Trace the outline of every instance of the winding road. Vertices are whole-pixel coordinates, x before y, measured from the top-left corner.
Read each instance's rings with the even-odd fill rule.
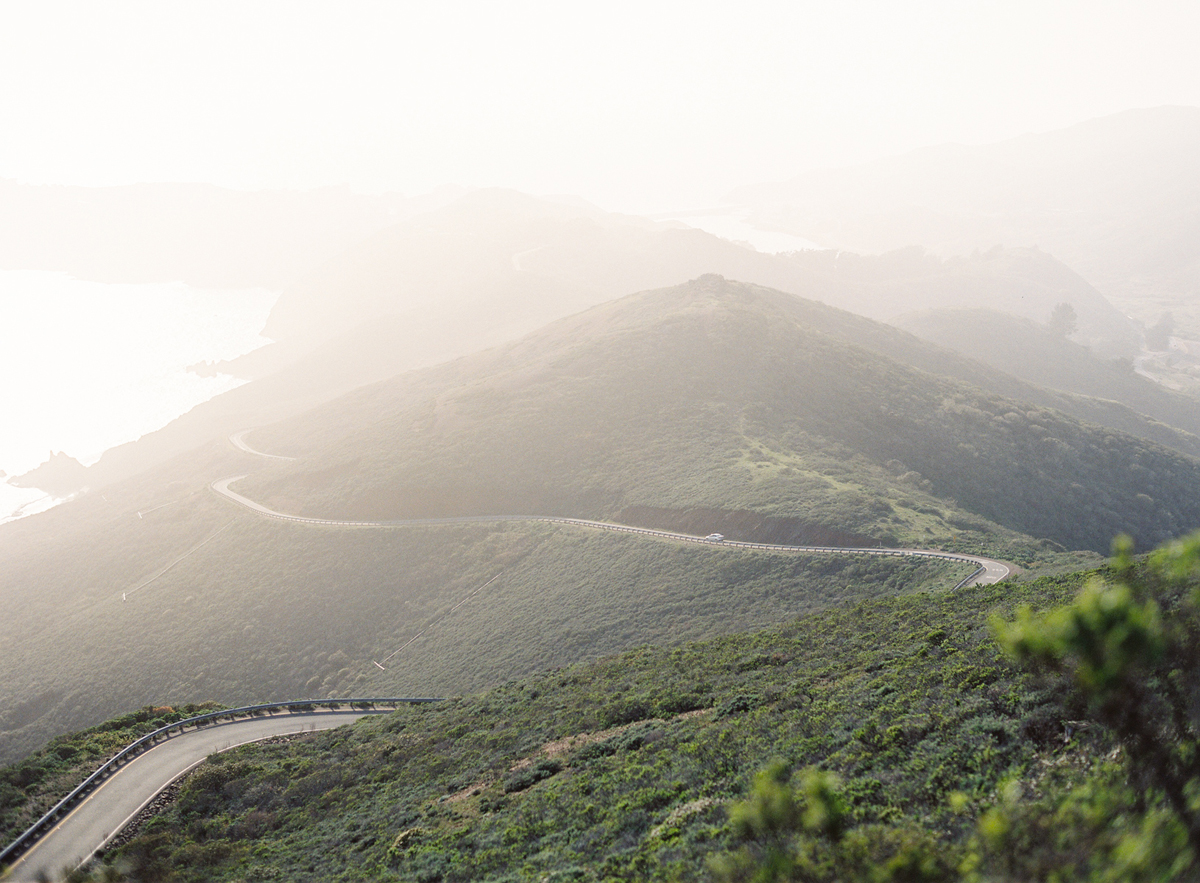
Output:
[[[773,544],[729,540],[714,540],[701,536],[614,523],[564,517],[529,515],[495,515],[377,521],[352,521],[304,517],[275,511],[233,491],[229,485],[247,476],[243,474],[220,479],[211,485],[213,490],[233,502],[263,516],[297,523],[349,527],[385,527],[500,522],[541,522],[644,535],[658,538],[725,548],[813,554],[857,554],[881,556],[930,558],[974,564],[977,570],[955,586],[986,585],[1001,581],[1011,573],[1012,567],[1005,562],[979,556],[925,549],[897,548],[845,547]]]
[[[243,430],[229,436],[229,441],[238,449],[246,453],[265,458],[283,461],[291,461],[297,458],[276,455],[267,453],[251,448],[244,440],[244,436],[252,430]]]
[[[15,862],[4,880],[25,881],[45,880],[83,863],[101,849],[169,785],[212,754],[255,741],[307,731],[329,729],[381,711],[376,709],[308,713],[234,721],[174,735],[124,765],[92,792]],[[955,587],[994,584],[1011,574],[1011,566],[996,559],[929,549],[846,547],[771,544],[721,539],[594,520],[539,515],[497,515],[375,521],[352,521],[304,517],[275,511],[233,491],[229,486],[246,476],[238,475],[217,480],[210,485],[214,491],[235,504],[266,517],[303,524],[370,528],[494,522],[540,522],[643,535],[662,539],[731,549],[813,554],[846,554],[930,558],[973,564],[976,570]],[[248,430],[230,436],[230,442],[245,453],[277,460],[295,459],[256,451],[243,440]]]
[[[130,822],[166,787],[211,755],[237,746],[278,736],[334,728],[372,714],[386,713],[392,709],[364,709],[360,710],[317,711],[226,722],[173,735],[129,762],[109,777],[14,863],[4,881],[57,880],[64,870],[72,870],[88,860]]]

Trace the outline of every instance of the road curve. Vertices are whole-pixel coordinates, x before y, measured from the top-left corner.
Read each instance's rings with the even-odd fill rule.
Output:
[[[244,441],[244,437],[250,430],[244,430],[229,436],[230,442],[241,451],[257,456],[269,459],[284,461],[292,461],[297,458],[265,453],[252,448]]]
[[[128,763],[113,774],[14,863],[4,880],[24,883],[44,879],[57,879],[65,869],[74,869],[90,858],[127,824],[167,786],[213,753],[276,736],[333,728],[385,710],[317,711],[226,722],[173,735]]]
[[[588,528],[639,534],[660,538],[726,548],[829,554],[861,554],[882,556],[931,558],[975,564],[977,570],[955,586],[986,585],[1001,581],[1011,573],[1011,566],[1004,562],[979,556],[925,549],[846,547],[771,544],[728,540],[710,540],[701,536],[584,519],[531,515],[497,515],[375,521],[350,521],[312,518],[285,514],[268,508],[233,491],[229,485],[247,476],[239,475],[221,479],[210,485],[214,491],[232,501],[261,515],[281,520],[307,524],[352,527],[386,527],[495,522],[539,522],[579,526]]]

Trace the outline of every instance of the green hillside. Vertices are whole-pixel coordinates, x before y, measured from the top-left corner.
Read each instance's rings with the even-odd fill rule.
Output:
[[[1057,547],[1102,549],[1122,529],[1149,543],[1197,523],[1197,461],[956,380],[999,374],[887,326],[789,295],[709,277],[679,288],[637,295],[555,324],[515,344],[362,389],[306,416],[251,434],[254,446],[303,459],[274,467],[225,443],[210,445],[122,484],[0,531],[0,593],[8,611],[0,636],[9,648],[0,681],[0,757],[17,758],[55,733],[92,724],[132,706],[212,700],[233,704],[371,690],[452,694],[651,642],[669,644],[770,625],[788,617],[862,598],[944,588],[966,575],[958,566],[751,554],[535,524],[456,525],[362,529],[286,524],[252,515],[207,489],[216,478],[250,472],[236,488],[283,511],[347,518],[469,514],[564,513],[774,541],[897,544],[979,551],[1040,568]],[[373,664],[431,625],[412,650],[390,660],[383,675]],[[498,572],[495,585],[447,618],[446,612]]]
[[[1105,775],[1106,764],[1088,757],[1109,747],[1103,736],[1064,743],[1065,723],[1079,713],[1053,691],[1042,690],[1001,658],[984,625],[988,610],[1012,611],[1012,603],[1059,604],[1080,584],[1076,576],[923,597],[874,601],[805,617],[780,628],[674,648],[647,648],[585,666],[571,666],[438,706],[406,710],[329,733],[222,754],[188,780],[173,806],[107,859],[135,873],[164,880],[424,880],[429,881],[710,879],[704,860],[735,845],[729,812],[760,768],[778,757],[794,769],[814,764],[841,777],[862,862],[884,863],[905,846],[939,855],[937,879],[950,879],[979,817],[1007,777],[1039,776],[1038,794],[1052,794],[1062,781]]]
[[[940,261],[917,250],[874,258],[838,253],[761,254],[700,231],[497,189],[474,191],[442,208],[390,226],[340,252],[283,290],[265,331],[276,342],[213,369],[253,380],[200,406],[160,430],[109,451],[89,469],[84,483],[93,488],[106,486],[213,439],[300,413],[357,387],[516,339],[551,321],[634,292],[677,284],[709,272],[762,285],[883,320],[926,307],[993,307],[1044,322],[1057,302],[1073,303],[1086,341],[1111,342],[1123,354],[1135,351],[1140,332],[1091,285],[1051,256],[1031,249],[994,249],[969,260]],[[1130,414],[1108,420],[1103,407],[1086,419],[1128,431]],[[985,385],[991,391],[1058,408],[1053,402]]]
[[[1129,360],[1104,360],[1083,346],[1054,333],[1044,325],[986,309],[966,310],[945,309],[915,313],[895,319],[892,323],[927,340],[955,350],[1029,382],[1094,398],[1114,400],[1166,424],[1179,428],[1192,435],[1200,435],[1200,401],[1196,397],[1176,392],[1135,373]]]
[[[542,673],[435,705],[408,707],[331,731],[247,746],[212,756],[73,881],[295,881],[748,880],[871,881],[1192,880],[1196,869],[1195,810],[1157,785],[1197,783],[1194,688],[1186,679],[1200,635],[1200,532],[1139,563],[1122,551],[1107,568],[926,595],[879,598],[804,615],[782,626],[672,647],[651,647]],[[179,709],[148,707],[90,731],[60,738],[20,764],[0,770],[4,831],[86,772],[100,748],[181,713]],[[1056,664],[1051,635],[1080,647]],[[1042,662],[1022,668],[1000,652],[1002,645]],[[800,869],[793,877],[769,873],[785,855]]]
[[[318,250],[326,258],[283,289],[264,332],[274,343],[213,369],[252,379],[249,383],[201,405],[157,432],[109,451],[88,472],[86,485],[100,488],[228,433],[296,414],[357,387],[518,338],[555,319],[638,290],[676,284],[706,272],[717,272],[799,293],[835,295],[835,287],[776,256],[754,252],[701,231],[498,189],[482,189],[407,221],[390,224],[332,254]]]
[[[289,524],[253,515],[212,493],[207,481],[251,466],[254,458],[228,449],[194,456],[185,464],[6,527],[0,534],[0,595],[7,605],[0,640],[8,650],[0,663],[0,759],[16,759],[58,733],[96,723],[132,707],[216,700],[229,705],[360,692],[443,695],[484,688],[509,678],[650,643],[669,644],[763,626],[847,600],[953,586],[971,568],[946,562],[754,554],[548,525],[491,524],[370,530]],[[422,631],[422,637],[380,671],[374,666]],[[498,572],[496,583],[449,616],[450,610]]]
[[[240,486],[246,495],[282,511],[330,518],[391,518],[533,512],[612,518],[647,507],[749,510],[873,537],[886,544],[945,538],[948,527],[989,533],[988,521],[1071,548],[1106,550],[1112,537],[1124,531],[1149,545],[1200,525],[1200,462],[1144,441],[913,366],[985,375],[984,369],[886,326],[786,294],[709,276],[680,287],[635,295],[553,324],[515,344],[375,385],[252,436],[260,448],[301,458],[251,476]],[[954,514],[948,500],[972,515]]]
[[[201,700],[229,704],[353,694],[448,695],[445,706],[405,710],[337,732],[222,755],[190,778],[166,813],[109,854],[108,879],[309,880],[703,879],[739,845],[736,804],[772,761],[839,774],[850,839],[838,859],[862,870],[824,879],[911,880],[904,862],[920,860],[924,879],[953,879],[966,861],[998,878],[1040,878],[1037,849],[1015,853],[986,831],[999,806],[1028,843],[1051,812],[1079,812],[1056,835],[1077,867],[1119,850],[1118,833],[1155,816],[1128,787],[1107,731],[1075,728],[1089,708],[1004,661],[986,624],[990,614],[1063,603],[1088,576],[1074,571],[1102,550],[1122,530],[1148,545],[1200,525],[1200,460],[996,390],[1056,396],[886,325],[774,290],[706,276],[682,286],[634,295],[555,323],[515,343],[357,390],[311,412],[251,433],[252,446],[299,459],[272,462],[218,443],[0,532],[0,594],[10,615],[0,627],[0,758],[23,761],[0,773],[0,830],[14,831],[84,773],[116,738]],[[970,568],[950,562],[746,551],[543,523],[316,525],[266,519],[212,492],[213,479],[245,473],[236,490],[282,511],[344,520],[554,512],[771,540],[900,544],[987,552],[1019,562],[1033,573],[996,586],[951,590]],[[142,706],[144,712],[28,755],[52,736]]]

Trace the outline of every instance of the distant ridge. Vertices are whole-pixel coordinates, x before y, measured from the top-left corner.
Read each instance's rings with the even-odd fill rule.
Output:
[[[299,417],[255,432],[260,449],[303,458],[246,479],[249,497],[281,511],[347,520],[439,517],[527,512],[610,518],[628,507],[747,509],[875,536],[887,545],[920,522],[921,494],[948,500],[995,523],[1074,548],[1104,549],[1123,530],[1150,544],[1200,524],[1200,461],[1140,439],[1080,422],[1057,411],[984,391],[990,371],[890,327],[791,295],[709,274],[681,286],[633,295],[552,324],[512,344],[364,388]],[[851,486],[876,483],[887,503],[843,491],[812,458],[832,454]],[[1039,392],[1010,378],[1012,391]]]
[[[250,425],[260,425],[292,415],[360,386],[520,338],[551,321],[637,291],[678,284],[709,272],[762,285],[884,319],[919,307],[976,305],[982,297],[996,298],[1041,322],[1061,299],[1073,302],[1087,340],[1124,350],[1136,349],[1137,329],[1084,280],[1047,254],[1007,249],[953,266],[921,253],[882,260],[863,260],[854,272],[845,272],[852,256],[807,253],[781,256],[757,253],[698,230],[666,227],[641,219],[536,198],[507,190],[480,190],[439,209],[383,229],[321,265],[282,293],[267,331],[277,342],[218,368],[253,381],[200,406],[158,432],[111,451],[90,469],[87,483],[95,489]]]
[[[810,238],[828,247],[875,253],[917,244],[943,255],[959,255],[996,246],[1037,246],[1064,261],[1149,327],[1165,309],[1187,317],[1186,326],[1191,337],[1200,337],[1200,309],[1193,297],[1200,279],[1200,165],[1200,107],[1164,106],[1129,110],[1047,133],[1032,134],[980,147],[946,144],[852,167],[806,173],[788,181],[739,187],[726,198],[753,207],[755,222]]]

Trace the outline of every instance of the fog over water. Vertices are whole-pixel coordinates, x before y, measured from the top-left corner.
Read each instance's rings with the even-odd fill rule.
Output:
[[[182,283],[112,284],[78,279],[63,273],[32,271],[0,271],[3,346],[0,350],[0,467],[10,479],[43,464],[51,452],[62,452],[89,466],[106,450],[156,430],[198,404],[242,384],[230,375],[201,376],[188,366],[234,358],[269,342],[260,333],[279,294],[263,289],[216,290],[195,288]],[[735,208],[681,212],[670,218],[766,253],[818,247],[813,243],[790,234],[760,230],[745,222]],[[0,523],[47,509],[58,501],[35,488],[18,488],[0,480]]]
[[[687,879],[889,880],[1200,880],[1200,127],[1200,0],[751,0],[747,3],[326,0],[0,0],[0,690],[0,881]]]
[[[822,248],[819,244],[804,238],[783,232],[764,230],[747,223],[741,210],[717,210],[713,209],[653,216],[659,221],[675,220],[725,239],[745,245],[764,253],[781,253]]]
[[[259,334],[278,293],[262,289],[204,290],[181,284],[109,284],[80,280],[61,273],[0,270],[0,336],[0,468],[11,478],[44,463],[50,451],[62,451],[89,466],[107,449],[155,430],[191,408],[242,383],[229,375],[202,377],[186,369],[193,364],[236,357],[269,342]],[[45,496],[39,491],[0,483],[0,521],[8,519],[13,511]]]
[[[1114,2],[1099,6],[1068,2],[862,4],[764,3],[698,9],[681,3],[562,6],[529,0],[505,4],[292,4],[276,0],[184,6],[128,0],[108,6],[59,1],[6,5],[0,13],[0,73],[21,87],[0,92],[0,112],[12,137],[0,139],[0,183],[44,188],[8,218],[6,266],[78,267],[101,278],[176,278],[159,267],[225,240],[190,215],[162,214],[163,242],[180,246],[175,256],[134,225],[123,241],[108,216],[87,213],[88,200],[55,188],[190,182],[253,192],[348,186],[358,195],[394,197],[388,210],[436,188],[503,187],[582,199],[603,209],[673,219],[768,253],[844,244],[808,241],[786,231],[822,238],[816,227],[781,224],[771,232],[748,224],[750,203],[730,196],[736,188],[890,158],[933,144],[986,144],[1135,108],[1200,104],[1193,49],[1200,15],[1191,4]],[[178,285],[106,285],[57,274],[0,271],[0,471],[19,476],[60,450],[86,464],[237,384],[232,377],[199,377],[186,366],[252,351],[275,294],[265,290],[209,291]],[[274,223],[279,207],[266,196],[235,227],[288,239]],[[55,217],[70,237],[51,237],[40,258],[21,243],[29,228]],[[154,201],[136,188],[113,202],[132,218]],[[33,497],[0,482],[0,517]],[[330,200],[324,219],[358,211],[350,197]],[[216,198],[187,204],[197,217],[236,202]],[[285,248],[297,281],[312,269]],[[131,242],[146,249],[147,268],[134,266]],[[1147,323],[1173,305],[1153,305]],[[245,285],[278,283],[243,275]],[[350,221],[340,234],[356,242]],[[1032,244],[1014,233],[1007,244]]]

